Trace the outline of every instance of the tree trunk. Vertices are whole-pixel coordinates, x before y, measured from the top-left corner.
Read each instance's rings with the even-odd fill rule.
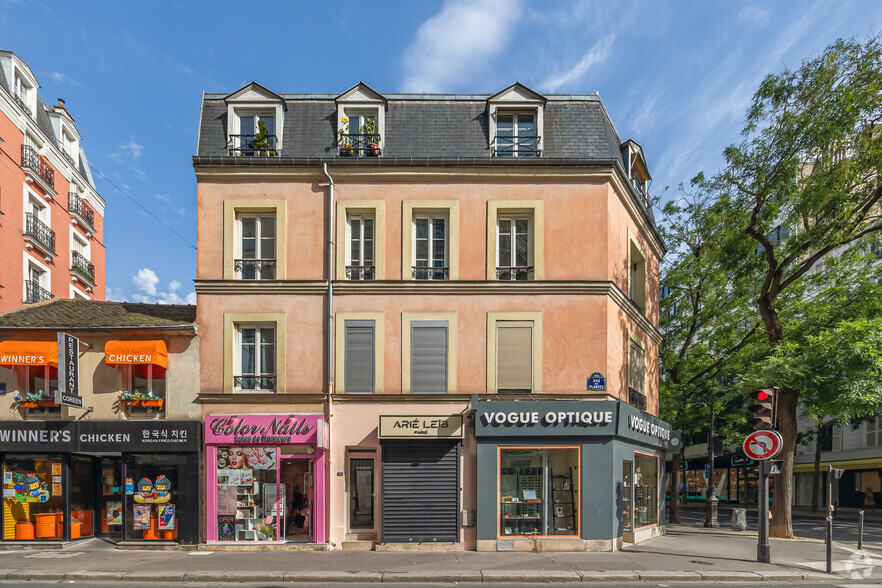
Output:
[[[682,459],[682,452],[673,453],[672,464],[670,495],[669,524],[679,524],[680,500],[680,481],[682,473],[681,469]]]
[[[823,423],[818,421],[815,442],[816,442],[815,455],[813,470],[813,475],[812,498],[810,512],[814,513],[818,513],[820,486],[821,480],[820,473],[821,451],[821,436],[823,429]]]
[[[793,539],[791,508],[793,497],[793,472],[794,454],[797,426],[796,416],[798,395],[795,389],[780,389],[778,395],[778,414],[777,418],[778,430],[783,438],[783,447],[778,457],[784,460],[780,474],[773,476],[774,482],[774,494],[772,502],[770,532],[771,537]]]

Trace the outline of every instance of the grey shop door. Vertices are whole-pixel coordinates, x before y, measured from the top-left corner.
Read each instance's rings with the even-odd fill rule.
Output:
[[[459,480],[459,441],[413,440],[382,441],[382,541],[387,542],[458,542]]]

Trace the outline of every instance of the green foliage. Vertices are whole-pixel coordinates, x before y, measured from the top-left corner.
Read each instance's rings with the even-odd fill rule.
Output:
[[[257,151],[263,152],[264,155],[275,156],[275,151],[271,149],[274,147],[274,137],[269,136],[268,130],[264,122],[259,120],[258,123],[258,131],[251,143],[252,148]]]

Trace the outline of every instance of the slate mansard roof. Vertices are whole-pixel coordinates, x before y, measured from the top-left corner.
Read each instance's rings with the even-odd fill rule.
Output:
[[[249,166],[272,165],[314,165],[321,162],[355,165],[466,165],[539,166],[598,165],[617,167],[629,185],[628,145],[618,134],[599,96],[564,94],[541,95],[517,83],[499,94],[378,94],[363,84],[356,85],[381,99],[385,122],[381,157],[343,158],[337,140],[338,101],[345,95],[323,94],[275,94],[255,82],[233,93],[203,93],[196,152],[193,165],[226,165]],[[249,88],[255,88],[283,107],[282,148],[276,157],[232,157],[229,150],[230,127],[228,101]],[[544,121],[541,132],[541,151],[538,157],[494,157],[491,148],[490,102],[514,87],[531,96],[541,105]],[[650,223],[654,226],[654,216],[645,195],[634,192]],[[507,108],[507,104],[500,100],[498,108]]]

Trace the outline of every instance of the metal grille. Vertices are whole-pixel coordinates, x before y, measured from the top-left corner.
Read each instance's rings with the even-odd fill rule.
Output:
[[[33,213],[27,212],[26,218],[25,234],[30,236],[35,239],[50,252],[55,253],[55,232],[51,230],[48,226],[41,221]]]
[[[277,377],[274,375],[254,375],[252,376],[234,376],[234,387],[243,390],[276,390]]]
[[[77,215],[87,222],[90,227],[94,227],[94,212],[90,206],[75,192],[71,192],[69,195],[69,200],[68,211]]]
[[[50,291],[46,290],[39,285],[39,283],[33,280],[25,280],[25,303],[36,303],[48,300],[54,297]]]
[[[339,139],[340,155],[346,157],[378,157],[382,154],[379,145],[380,138],[379,134],[341,134]]]
[[[275,279],[276,273],[276,259],[234,259],[234,268],[243,280],[270,280]]]
[[[94,281],[94,266],[85,256],[80,253],[75,251],[72,255],[72,262],[71,267],[84,275]]]
[[[388,542],[458,542],[459,482],[459,442],[418,439],[413,441],[384,441],[382,448],[382,540]]]

